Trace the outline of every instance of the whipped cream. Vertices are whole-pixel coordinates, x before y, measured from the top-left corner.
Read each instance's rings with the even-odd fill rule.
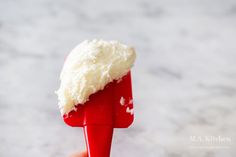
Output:
[[[110,41],[96,40],[88,41],[86,40],[74,48],[67,57],[60,76],[61,83],[59,89],[55,92],[58,96],[59,102],[59,107],[62,114],[67,114],[71,111],[74,110],[76,105],[83,104],[89,100],[89,96],[104,88],[106,85],[114,80],[118,80],[128,73],[134,62],[136,57],[136,54],[134,48],[128,46],[120,43],[116,41]]]

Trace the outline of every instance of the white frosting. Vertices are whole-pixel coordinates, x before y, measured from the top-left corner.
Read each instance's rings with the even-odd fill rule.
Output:
[[[109,42],[101,40],[93,40],[91,41],[85,41],[75,47],[67,57],[63,68],[60,77],[61,82],[60,87],[56,92],[58,96],[59,102],[59,106],[62,114],[66,114],[73,110],[77,104],[83,104],[88,100],[90,95],[98,91],[103,89],[106,85],[114,80],[117,80],[124,76],[129,71],[133,64],[135,60],[136,56],[134,48],[127,46],[116,41],[111,41]]]
[[[132,108],[131,110],[128,106],[126,109],[126,113],[130,113],[132,116],[134,113],[134,109]]]
[[[121,106],[124,106],[125,104],[125,100],[123,96],[122,98],[121,96],[120,101]]]

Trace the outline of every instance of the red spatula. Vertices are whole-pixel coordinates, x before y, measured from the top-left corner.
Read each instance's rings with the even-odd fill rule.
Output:
[[[133,120],[133,106],[132,95],[131,80],[131,76],[130,72],[120,80],[122,81],[114,81],[108,84],[103,90],[98,92],[94,94],[89,97],[89,101],[82,105],[77,105],[76,111],[72,111],[67,115],[63,116],[65,122],[69,125],[75,127],[84,127],[84,133],[89,157],[110,157],[110,152],[113,130],[113,128],[126,128],[132,124]]]

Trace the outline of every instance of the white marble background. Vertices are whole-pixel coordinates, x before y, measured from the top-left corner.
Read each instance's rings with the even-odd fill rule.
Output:
[[[72,128],[65,125],[61,119],[57,105],[57,99],[54,93],[59,84],[59,73],[66,55],[75,45],[85,39],[102,38],[107,40],[116,39],[128,44],[135,46],[138,54],[137,62],[133,69],[133,89],[135,101],[135,121],[131,128],[115,131],[111,156],[116,157],[228,157],[234,157],[236,153],[236,20],[236,0],[230,0],[135,0],[18,0],[0,0],[0,157],[65,157],[75,151],[79,151],[85,149],[83,134],[81,128]],[[210,146],[224,145],[220,147],[206,147],[207,141],[200,143],[200,147],[191,147],[197,143],[190,140],[190,136],[205,136],[229,138],[231,141],[223,143],[210,143]]]

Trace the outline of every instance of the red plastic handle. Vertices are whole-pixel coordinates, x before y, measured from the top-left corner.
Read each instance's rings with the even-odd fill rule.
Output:
[[[113,131],[113,126],[111,125],[86,125],[88,126],[84,126],[84,132],[86,143],[87,148],[89,157],[109,157],[110,155],[110,151],[112,139]]]

